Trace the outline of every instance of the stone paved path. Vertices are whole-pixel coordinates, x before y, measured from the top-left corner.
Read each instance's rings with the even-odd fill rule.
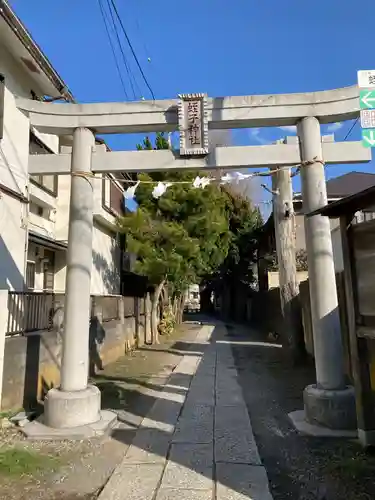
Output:
[[[237,372],[232,355],[230,344],[226,342],[226,328],[219,322],[215,326],[206,324],[202,327],[191,347],[172,374],[151,410],[141,423],[133,441],[122,461],[116,469],[100,495],[99,500],[243,500],[272,500],[268,485],[267,473],[261,463],[241,389],[237,379]]]

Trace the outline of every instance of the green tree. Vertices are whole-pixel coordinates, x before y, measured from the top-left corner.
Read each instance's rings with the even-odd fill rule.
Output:
[[[191,185],[196,176],[206,176],[205,172],[191,171],[174,172],[163,171],[139,174],[137,179],[142,181],[136,192],[136,200],[139,207],[136,212],[127,214],[119,220],[120,230],[127,234],[127,247],[138,256],[136,271],[147,276],[154,289],[152,304],[152,332],[154,341],[157,341],[157,309],[164,287],[168,285],[169,296],[173,302],[175,313],[180,316],[183,306],[183,295],[188,285],[194,283],[207,282],[224,282],[235,288],[236,282],[248,286],[252,279],[252,264],[254,260],[254,229],[262,222],[258,210],[254,210],[247,198],[234,194],[229,188],[212,183],[204,189],[195,188]],[[137,146],[137,150],[168,149],[169,143],[163,134],[157,134],[154,144],[148,136]],[[179,181],[179,183],[171,185],[161,197],[155,198],[151,195],[156,182]]]
[[[177,311],[183,307],[182,296],[190,283],[199,283],[202,277],[214,272],[223,262],[228,253],[230,238],[227,194],[217,185],[211,185],[203,189],[192,188],[192,182],[197,175],[205,175],[197,172],[184,171],[182,172],[158,172],[138,175],[138,179],[143,181],[136,192],[136,200],[139,206],[138,212],[126,214],[119,221],[120,230],[126,233],[128,248],[138,256],[137,271],[147,276],[154,289],[152,305],[152,329],[154,340],[157,340],[157,307],[166,282]],[[157,134],[154,147],[149,137],[145,138],[142,144],[137,145],[137,149],[166,149],[170,146],[163,134]],[[151,193],[157,181],[181,181],[169,187],[165,194],[159,198],[154,198]]]
[[[225,186],[225,192],[227,199],[227,209],[229,224],[229,246],[227,255],[222,264],[215,273],[206,277],[205,282],[207,290],[206,301],[211,293],[213,291],[222,297],[222,306],[226,315],[234,315],[235,311],[232,310],[234,306],[243,304],[251,285],[254,281],[254,274],[253,270],[256,259],[256,250],[257,246],[256,231],[262,224],[262,218],[258,209],[253,207],[250,200],[246,196],[238,194],[231,190],[230,186]]]

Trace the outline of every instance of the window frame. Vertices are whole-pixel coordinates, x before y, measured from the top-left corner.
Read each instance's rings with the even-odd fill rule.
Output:
[[[26,270],[25,283],[26,289],[30,291],[35,290],[36,272],[36,262],[31,260],[27,260],[26,265]],[[28,281],[28,269],[29,265],[33,266],[33,286],[29,286]]]
[[[48,175],[53,177],[53,188],[52,190],[43,184],[42,178],[46,175],[39,175],[29,176],[30,182],[47,193],[56,198],[58,194],[58,175]],[[30,145],[32,140],[47,153],[45,154],[56,154],[46,145],[30,130]],[[37,154],[35,153],[29,153],[32,154]]]

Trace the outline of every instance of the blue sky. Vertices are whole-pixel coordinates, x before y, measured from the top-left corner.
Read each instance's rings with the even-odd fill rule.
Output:
[[[309,2],[301,0],[165,0],[160,3],[148,0],[117,0],[117,4],[132,43],[157,99],[176,97],[178,93],[205,92],[210,96],[300,92],[337,88],[355,84],[357,69],[375,69],[374,47],[375,43],[374,0],[363,0],[357,5],[351,0],[317,0]],[[125,100],[124,94],[106,35],[97,0],[65,0],[61,2],[46,0],[11,0],[11,4],[80,102]],[[279,129],[233,130],[232,139],[234,144],[266,144],[284,136],[286,131]],[[137,97],[151,98],[128,49],[126,56],[139,87],[136,91]],[[327,177],[333,177],[354,169],[375,172],[373,163],[365,165],[327,167]],[[138,138],[133,136],[109,138],[110,145],[116,149],[132,149]],[[348,122],[333,126],[337,141],[343,140],[352,123]],[[357,124],[350,136],[350,140],[360,140],[360,129]],[[129,95],[131,90],[124,67],[122,66]],[[299,182],[296,177],[295,189],[299,190]],[[321,132],[329,133],[325,125]]]

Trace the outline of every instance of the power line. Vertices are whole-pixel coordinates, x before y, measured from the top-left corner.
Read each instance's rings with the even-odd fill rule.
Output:
[[[151,55],[147,45],[143,37],[142,32],[139,21],[138,20],[137,14],[135,14],[135,21],[138,33],[140,38],[141,38],[144,52],[146,58],[149,59]]]
[[[122,86],[125,96],[126,100],[130,100],[129,99],[124,81],[122,75],[116,54],[116,53],[112,39],[110,35],[109,29],[102,2],[102,0],[98,0],[99,5],[106,32],[108,37],[113,56],[121,82]]]
[[[344,140],[345,141],[346,141],[348,137],[349,137],[355,126],[358,122],[359,121],[359,117],[357,117],[355,121],[352,125],[345,137]]]
[[[109,10],[112,22],[112,26],[121,52],[124,64],[129,80],[131,86],[134,99],[135,101],[137,98],[134,86],[134,84],[135,83],[137,86],[140,94],[140,90],[136,82],[132,75],[130,70],[124,50],[122,46],[118,31],[113,13],[109,0],[106,0],[107,6]],[[133,80],[134,79],[134,83]]]
[[[122,29],[134,58],[139,69],[143,79],[150,92],[153,99],[155,100],[155,96],[151,87],[144,73],[139,61],[132,44],[127,33],[121,18],[118,11],[115,1],[116,0],[108,0],[106,1],[110,1],[113,7],[115,13]]]

